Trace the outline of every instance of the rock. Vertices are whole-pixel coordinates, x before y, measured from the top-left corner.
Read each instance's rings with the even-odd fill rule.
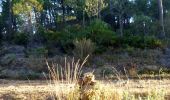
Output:
[[[5,56],[1,57],[0,62],[1,65],[10,65],[8,64],[12,63],[12,60],[13,62],[16,58],[15,54],[6,54]]]

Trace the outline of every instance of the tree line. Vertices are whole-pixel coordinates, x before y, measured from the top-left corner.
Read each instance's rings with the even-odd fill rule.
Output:
[[[115,32],[120,36],[124,36],[128,33],[129,34],[134,34],[153,35],[157,37],[162,38],[168,37],[170,20],[170,0],[2,0],[0,5],[2,9],[2,12],[0,12],[0,34],[2,39],[8,41],[12,39],[17,33],[24,33],[29,36],[30,42],[34,34],[40,33],[43,28],[43,31],[46,30],[60,31],[65,28],[69,25],[79,25],[84,28],[90,24],[94,19],[98,19],[110,25],[111,30]]]

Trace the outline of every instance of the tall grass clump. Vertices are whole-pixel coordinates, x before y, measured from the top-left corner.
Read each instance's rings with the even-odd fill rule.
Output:
[[[84,38],[80,40],[77,39],[73,41],[73,43],[75,47],[73,51],[73,55],[78,58],[82,60],[83,59],[88,55],[91,56],[92,54],[95,50],[95,44],[89,39]]]
[[[75,61],[73,58],[71,62],[69,62],[65,57],[65,62],[64,66],[51,64],[47,62],[47,64],[49,71],[49,75],[50,79],[48,82],[49,86],[54,90],[51,93],[51,98],[55,100],[120,100],[121,96],[112,88],[108,85],[101,84],[100,82],[94,82],[94,84],[90,84],[93,83],[88,81],[88,82],[82,89],[82,85],[79,84],[80,79],[82,79],[82,70],[83,66],[87,61],[88,55],[81,64],[80,61],[81,60]],[[89,76],[94,75],[92,74],[85,73],[83,77],[84,79],[89,79]],[[90,80],[93,81],[94,81],[94,79]],[[86,82],[85,80],[83,81]]]
[[[79,100],[79,89],[78,85],[75,84],[79,81],[78,80],[81,76],[82,72],[82,68],[83,66],[87,61],[88,55],[80,65],[80,60],[75,61],[74,58],[70,61],[67,61],[67,58],[64,59],[65,61],[64,65],[56,65],[52,63],[53,64],[48,63],[48,61],[46,61],[48,68],[49,72],[49,76],[50,80],[48,82],[49,86],[53,88],[54,90],[51,94],[53,98],[53,99],[62,100]]]
[[[55,83],[59,83],[63,82],[61,83],[66,82],[70,84],[78,82],[77,81],[81,76],[82,72],[82,68],[87,61],[87,58],[90,56],[88,56],[82,61],[84,62],[80,63],[80,60],[75,61],[74,57],[71,61],[66,60],[68,59],[66,57],[64,60],[64,65],[54,64],[55,63],[49,64],[46,60],[46,63],[48,67],[49,73],[49,77],[51,80],[52,81]]]

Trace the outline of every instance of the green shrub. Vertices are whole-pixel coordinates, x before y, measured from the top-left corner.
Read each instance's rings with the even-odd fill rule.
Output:
[[[42,32],[41,35],[46,42],[49,43],[53,43],[53,44],[57,43],[59,39],[59,35],[62,34],[60,32],[56,32],[49,30]]]
[[[74,37],[73,33],[69,33],[69,32],[64,31],[60,34],[59,41],[59,42],[62,48],[65,52],[70,53],[73,49],[74,45],[73,44],[73,40],[75,39],[75,35]]]
[[[151,48],[162,47],[163,46],[162,41],[154,37],[148,37],[150,36],[146,37],[145,38],[146,47]]]
[[[41,29],[41,26],[39,30],[40,37],[42,37],[43,41],[45,41],[46,44],[47,42],[47,47],[56,46],[56,45],[61,47],[65,52],[70,53],[73,49],[74,45],[73,44],[73,40],[77,39],[81,39],[85,37],[86,37],[86,33],[85,29],[83,29],[80,25],[76,24],[76,25],[69,26],[71,25],[69,25],[64,28],[64,29],[59,32],[57,31],[47,30]]]
[[[124,47],[122,48],[126,48],[130,46],[131,47],[133,47],[132,43],[133,45],[134,43],[133,44],[134,41],[132,36],[126,36],[120,37],[120,36],[116,38],[116,41],[115,46],[120,48]]]
[[[39,33],[42,40],[43,40],[43,44],[44,43],[46,48],[44,49],[48,50],[48,55],[53,55],[55,49],[56,51],[56,48],[60,48],[58,49],[62,48],[62,43],[61,45],[62,37],[61,39],[62,33],[63,32],[54,31],[50,30],[46,30],[46,31]]]
[[[129,47],[130,45],[130,47],[141,48],[155,48],[159,47],[161,48],[163,46],[162,41],[158,39],[155,37],[149,36],[135,35],[125,35],[125,36],[117,38],[116,44],[125,48]]]
[[[126,47],[130,46],[131,47],[140,48],[144,48],[144,38],[143,37],[139,35],[134,35],[136,36],[132,35],[126,35],[122,37],[119,37],[119,41],[121,41],[120,44],[121,42],[122,46],[126,48]]]
[[[89,26],[88,26],[84,28],[78,24],[70,26],[71,25],[66,26],[62,31],[58,32],[50,31],[51,30],[45,31],[41,31],[42,37],[44,37],[44,40],[47,41],[48,45],[51,44],[55,45],[56,44],[60,45],[65,52],[68,53],[72,52],[73,48],[74,50],[74,45],[73,41],[77,39],[80,40],[84,38],[88,38],[92,40],[96,45],[97,43],[97,48],[100,50],[96,50],[102,52],[109,46],[110,46],[114,45],[116,37],[116,35],[111,29],[108,25],[108,24],[102,21],[97,19],[97,20],[92,21]]]
[[[97,19],[93,21],[92,21],[89,26],[88,29],[90,32],[91,33],[87,36],[98,45],[109,46],[114,44],[115,42],[116,36],[115,32],[112,31],[108,24],[98,19]]]
[[[73,41],[73,43],[75,47],[73,51],[74,56],[78,58],[83,59],[89,55],[90,56],[91,56],[95,49],[95,44],[89,39],[84,38],[80,40],[77,40],[77,39]]]
[[[15,33],[13,40],[14,42],[15,43],[19,45],[27,45],[28,41],[29,41],[29,37],[27,33]]]
[[[60,40],[60,42],[64,50],[68,52],[72,51],[74,46],[73,41],[76,39],[80,40],[84,38],[86,38],[90,39],[97,45],[96,49],[97,53],[98,51],[101,52],[105,51],[108,46],[113,46],[116,41],[114,40],[116,40],[116,36],[115,32],[112,31],[108,24],[100,20],[96,19],[97,20],[92,21],[89,26],[88,26],[84,28],[79,25],[68,26],[63,30],[59,40]]]
[[[75,25],[71,26],[67,26],[61,33],[59,39],[59,41],[66,53],[67,52],[71,52],[73,50],[74,46],[73,42],[76,38],[77,39],[79,40],[87,37],[87,31],[84,29],[79,25]]]

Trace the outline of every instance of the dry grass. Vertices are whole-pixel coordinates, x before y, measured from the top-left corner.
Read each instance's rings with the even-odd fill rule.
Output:
[[[128,80],[124,80],[120,79],[118,83],[117,81],[117,84],[103,82],[95,81],[95,77],[93,74],[93,72],[85,73],[83,77],[81,79],[81,70],[83,66],[87,60],[87,58],[86,57],[82,64],[79,63],[79,59],[75,64],[73,59],[72,63],[66,62],[64,67],[60,66],[55,67],[54,64],[51,68],[48,63],[47,63],[50,73],[51,80],[54,82],[49,84],[55,91],[51,93],[51,97],[52,95],[53,99],[62,100],[165,100],[165,96],[167,95],[167,90],[164,88],[163,87],[159,88],[161,82],[159,79],[160,83],[158,86],[151,86],[150,83],[148,83],[140,81],[136,81],[137,84],[138,82],[138,88],[142,88],[137,91],[135,91],[128,88],[133,84]],[[147,89],[145,91],[141,89],[145,87],[147,87]],[[82,82],[79,83],[80,79]],[[139,93],[144,92],[141,94]],[[131,87],[132,89],[134,88],[132,87]]]
[[[0,85],[0,98],[4,98],[0,100],[48,100],[46,99],[51,100],[48,98],[53,98],[57,91],[57,90],[61,93],[59,94],[64,93],[61,95],[68,97],[71,95],[73,96],[70,97],[74,97],[73,95],[76,95],[74,96],[79,97],[79,92],[75,93],[76,87],[75,89],[74,86],[76,84],[66,84],[60,83],[56,85],[49,85],[48,86],[47,81],[25,81],[5,80],[0,80],[1,84]],[[131,80],[127,81],[123,80],[125,81],[118,81],[104,82],[98,81],[99,90],[103,93],[101,96],[107,98],[112,98],[127,97],[131,98],[136,97],[137,99],[135,100],[140,100],[139,97],[148,97],[149,95],[153,97],[156,93],[157,97],[161,96],[162,98],[166,93],[166,97],[167,96],[165,100],[170,100],[170,96],[168,99],[168,95],[170,95],[170,91],[169,89],[170,85],[170,80]],[[116,100],[114,99],[102,99],[105,100]],[[145,100],[147,99],[142,98],[141,100]],[[155,100],[157,99],[148,99],[151,100]],[[69,92],[68,91],[72,92],[69,94],[68,95]],[[15,98],[13,99],[8,99],[10,98]],[[157,100],[158,100],[162,100],[158,98]],[[56,86],[57,87],[52,87],[52,86]],[[127,99],[128,100],[133,100],[131,99]],[[68,100],[72,100],[71,99],[68,99]],[[74,87],[73,88],[69,88],[72,87]],[[67,92],[64,91],[67,90]],[[76,99],[72,99],[73,100],[75,100]],[[127,100],[125,99],[123,99],[123,100]]]
[[[65,60],[65,64],[64,66],[60,65],[56,65],[47,63],[50,74],[49,73],[50,80],[42,81],[12,81],[0,80],[0,99],[3,100],[170,100],[168,96],[170,94],[170,90],[168,89],[170,86],[170,80],[137,80],[129,80],[131,79],[125,80],[121,79],[118,81],[112,81],[114,80],[106,81],[99,81],[95,80],[95,78],[93,74],[93,72],[87,73],[82,77],[82,70],[81,70],[83,66],[87,60],[87,58],[81,63],[81,65],[79,60],[74,62],[74,58],[71,62],[68,62],[66,58]],[[79,84],[80,79],[82,80],[81,84]]]

